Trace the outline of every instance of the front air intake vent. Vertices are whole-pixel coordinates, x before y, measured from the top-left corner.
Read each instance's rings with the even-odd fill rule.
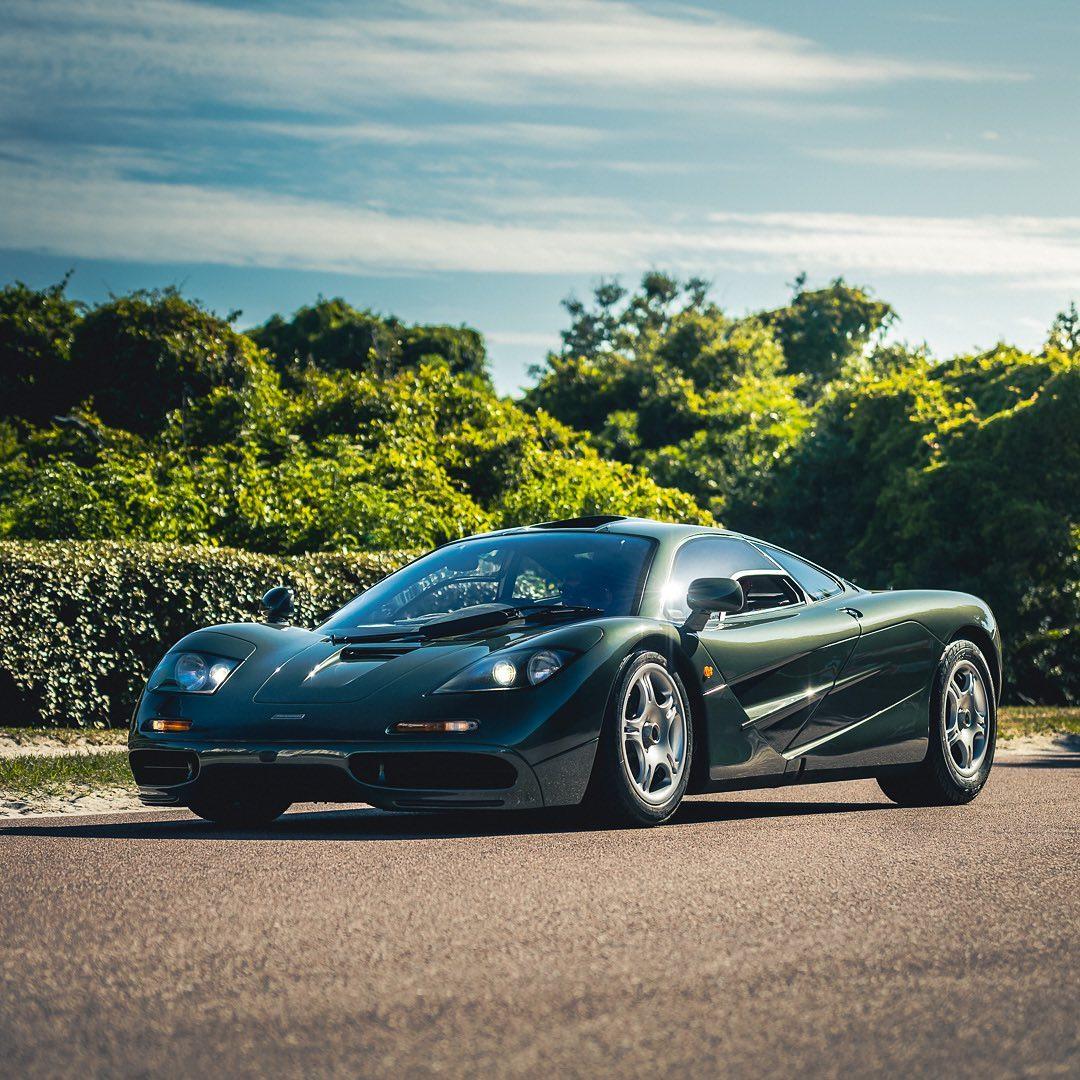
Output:
[[[417,648],[418,644],[411,643],[406,645],[351,645],[343,649],[339,655],[340,660],[346,662],[364,661],[368,662],[393,660],[410,652]]]
[[[446,752],[357,753],[350,757],[350,768],[354,776],[363,783],[381,787],[418,790],[499,790],[512,787],[517,779],[517,769],[502,757],[479,753],[447,751]]]
[[[198,757],[194,752],[178,750],[154,749],[137,749],[129,752],[129,762],[137,785],[143,786],[164,787],[182,784],[194,779],[199,769]]]

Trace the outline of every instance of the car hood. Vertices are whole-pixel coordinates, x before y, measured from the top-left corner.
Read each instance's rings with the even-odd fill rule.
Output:
[[[291,628],[281,630],[260,624],[240,624],[201,631],[181,643],[186,648],[199,648],[199,635],[240,639],[255,649],[222,690],[244,694],[257,703],[281,705],[352,703],[393,688],[407,689],[410,694],[423,694],[435,690],[461,669],[493,652],[536,642],[537,648],[545,645],[588,649],[604,635],[598,620],[588,620],[556,626],[502,627],[459,637],[422,642],[410,641],[334,642],[325,634]]]

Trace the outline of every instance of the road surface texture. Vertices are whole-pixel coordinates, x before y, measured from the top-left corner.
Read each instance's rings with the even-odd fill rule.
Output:
[[[398,816],[365,809],[293,813],[266,833],[221,834],[181,813],[25,821],[0,825],[0,1073],[5,1075],[566,1076],[1075,1076],[1079,1074],[1080,912],[1080,757],[1000,761],[983,796],[967,808],[911,810],[889,806],[872,781],[693,799],[669,827],[595,832],[541,819]]]

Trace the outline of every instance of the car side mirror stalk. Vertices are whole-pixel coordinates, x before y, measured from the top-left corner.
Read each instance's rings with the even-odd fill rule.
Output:
[[[691,612],[684,624],[684,629],[695,632],[700,632],[713,614],[733,614],[742,610],[745,600],[741,584],[736,580],[729,578],[698,578],[691,582],[687,594],[687,604]]]
[[[261,599],[261,605],[264,610],[267,624],[286,625],[294,611],[295,605],[293,590],[286,586],[277,586],[266,592]]]

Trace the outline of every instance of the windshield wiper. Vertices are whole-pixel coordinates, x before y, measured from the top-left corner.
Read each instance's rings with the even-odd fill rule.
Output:
[[[467,607],[425,622],[417,631],[422,638],[429,639],[454,636],[503,625],[518,617],[520,611],[512,606],[501,604],[481,604]]]
[[[431,640],[459,635],[505,625],[516,620],[539,621],[556,621],[565,618],[588,618],[604,614],[601,609],[585,605],[549,605],[539,604],[517,607],[501,604],[481,604],[426,618],[413,625],[390,624],[374,625],[369,628],[356,628],[355,632],[331,634],[330,641],[335,644],[354,644],[398,640]]]
[[[401,628],[392,624],[376,624],[366,628],[362,627],[356,628],[354,632],[346,633],[331,633],[328,640],[334,644],[358,644],[368,642],[378,642],[408,639],[418,637],[418,628]]]

